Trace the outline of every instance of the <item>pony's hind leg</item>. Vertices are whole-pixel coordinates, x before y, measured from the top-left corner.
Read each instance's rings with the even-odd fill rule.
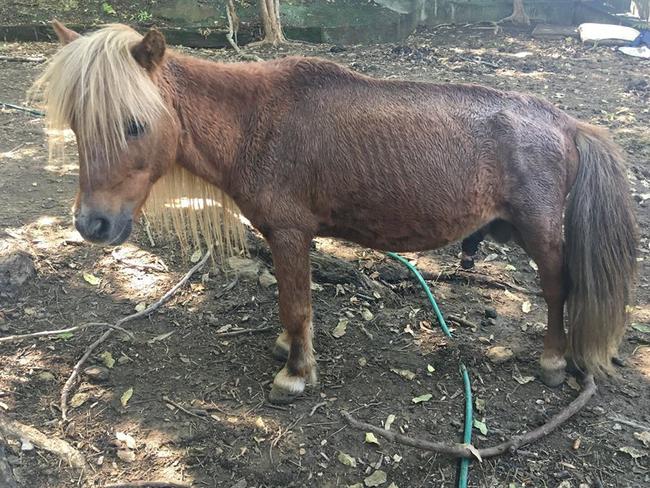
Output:
[[[460,265],[464,269],[470,269],[474,267],[474,258],[478,250],[479,245],[484,239],[487,232],[486,232],[485,228],[481,228],[462,240],[461,247],[462,252]]]
[[[543,296],[546,302],[548,310],[547,321],[548,326],[544,339],[544,349],[540,359],[541,379],[547,385],[552,387],[560,385],[564,381],[566,364],[565,354],[567,342],[564,328],[563,313],[566,292],[563,269],[564,265],[561,217],[546,220],[544,216],[540,216],[541,222],[533,222],[529,220],[523,225],[515,225],[524,247],[527,252],[535,261],[538,267]]]
[[[312,344],[312,321],[309,252],[311,237],[297,230],[282,230],[280,231],[271,231],[267,237],[272,251],[276,275],[278,281],[280,317],[284,330],[276,342],[277,349],[284,350],[286,344],[287,358],[285,366],[275,376],[269,398],[272,403],[288,403],[303,392],[307,384],[316,382],[316,368]]]

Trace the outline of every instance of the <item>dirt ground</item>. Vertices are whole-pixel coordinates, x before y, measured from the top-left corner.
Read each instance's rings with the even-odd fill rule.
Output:
[[[337,259],[314,271],[314,309],[320,384],[290,406],[277,407],[265,401],[274,373],[281,367],[269,354],[278,329],[276,286],[263,286],[257,278],[204,270],[166,306],[149,318],[127,324],[135,338],[116,333],[89,358],[88,366],[111,366],[106,380],[98,383],[86,375],[75,389],[69,423],[60,422],[59,394],[76,361],[101,332],[97,329],[0,346],[0,413],[78,447],[91,465],[90,484],[95,487],[122,481],[163,480],[209,487],[351,486],[380,470],[386,473],[385,487],[455,486],[456,462],[380,439],[378,444],[364,442],[364,433],[350,429],[339,416],[342,409],[378,426],[394,415],[393,430],[427,439],[460,442],[463,402],[460,361],[470,369],[477,416],[487,430],[474,429],[474,445],[487,446],[538,426],[577,396],[575,379],[551,390],[536,378],[545,320],[534,264],[517,246],[484,243],[473,275],[452,276],[458,265],[458,243],[440,251],[409,255],[428,276],[444,313],[465,317],[477,327],[453,325],[455,338],[445,340],[418,284],[380,253],[333,240],[318,240],[315,257]],[[417,33],[404,44],[340,48],[322,45],[256,52],[265,58],[297,52],[326,57],[376,77],[472,83],[536,93],[584,120],[609,127],[628,155],[631,180],[641,226],[638,296],[620,355],[626,361],[618,379],[599,382],[599,392],[586,409],[545,439],[518,452],[470,465],[470,487],[650,487],[650,452],[639,437],[650,430],[650,211],[650,63],[625,57],[608,47],[588,48],[571,39],[538,41],[523,33],[445,27]],[[192,264],[170,244],[151,245],[143,232],[116,250],[84,244],[71,227],[70,208],[76,187],[76,168],[48,166],[42,118],[5,108],[0,113],[0,246],[21,248],[33,256],[37,273],[19,289],[0,296],[0,335],[68,327],[90,321],[113,322],[161,296]],[[10,438],[8,459],[21,486],[33,488],[78,486],[80,475],[52,454]],[[25,92],[42,65],[0,61],[0,102],[25,104]],[[53,44],[0,44],[0,54],[49,56],[57,49]],[[221,331],[272,325],[274,330],[253,335],[216,337]],[[496,365],[485,354],[492,346],[510,347],[514,357]],[[191,54],[229,61],[236,59],[231,51],[196,50]],[[272,271],[265,247],[255,245],[250,256]],[[337,339],[331,334],[341,319],[348,319],[347,333]],[[482,277],[518,286],[502,288],[479,283]],[[340,452],[356,458],[355,468],[340,462]],[[429,401],[414,403],[413,398],[430,393]],[[116,437],[132,436],[131,448]],[[496,312],[496,319],[486,320],[485,311]]]

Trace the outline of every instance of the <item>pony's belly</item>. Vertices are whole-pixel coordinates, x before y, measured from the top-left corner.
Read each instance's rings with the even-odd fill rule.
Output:
[[[442,247],[463,237],[461,235],[457,236],[455,231],[452,236],[449,232],[442,232],[434,226],[381,226],[375,225],[371,222],[366,221],[355,225],[321,225],[318,231],[318,236],[339,238],[354,242],[363,246],[379,250],[402,252],[430,250]]]

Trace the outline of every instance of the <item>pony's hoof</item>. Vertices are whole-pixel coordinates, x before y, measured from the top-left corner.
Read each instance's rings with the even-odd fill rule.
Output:
[[[305,379],[301,377],[289,375],[285,366],[275,377],[269,396],[269,402],[276,404],[285,404],[290,403],[297,397],[303,393],[305,388]]]
[[[558,387],[563,383],[566,377],[566,373],[565,371],[567,364],[565,358],[541,358],[540,362],[541,370],[540,378],[543,383],[550,387]]]
[[[475,263],[473,258],[462,258],[460,262],[461,268],[466,270],[471,269],[474,267]]]
[[[541,379],[543,383],[549,387],[555,388],[559,386],[565,381],[566,375],[564,369],[560,370],[547,370],[541,369]]]
[[[280,388],[275,385],[273,385],[271,390],[269,394],[269,402],[273,404],[279,405],[288,404],[292,403],[300,394],[284,390]]]

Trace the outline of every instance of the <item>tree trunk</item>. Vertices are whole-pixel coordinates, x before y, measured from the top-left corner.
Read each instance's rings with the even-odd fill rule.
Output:
[[[508,22],[518,25],[530,25],[530,19],[526,13],[524,7],[523,0],[513,0],[513,13],[509,16],[499,21],[499,23]]]
[[[285,43],[286,39],[283,34],[280,19],[280,15],[279,0],[259,0],[260,8],[260,15],[264,33],[264,37],[261,42],[263,44],[270,44],[274,46]]]

